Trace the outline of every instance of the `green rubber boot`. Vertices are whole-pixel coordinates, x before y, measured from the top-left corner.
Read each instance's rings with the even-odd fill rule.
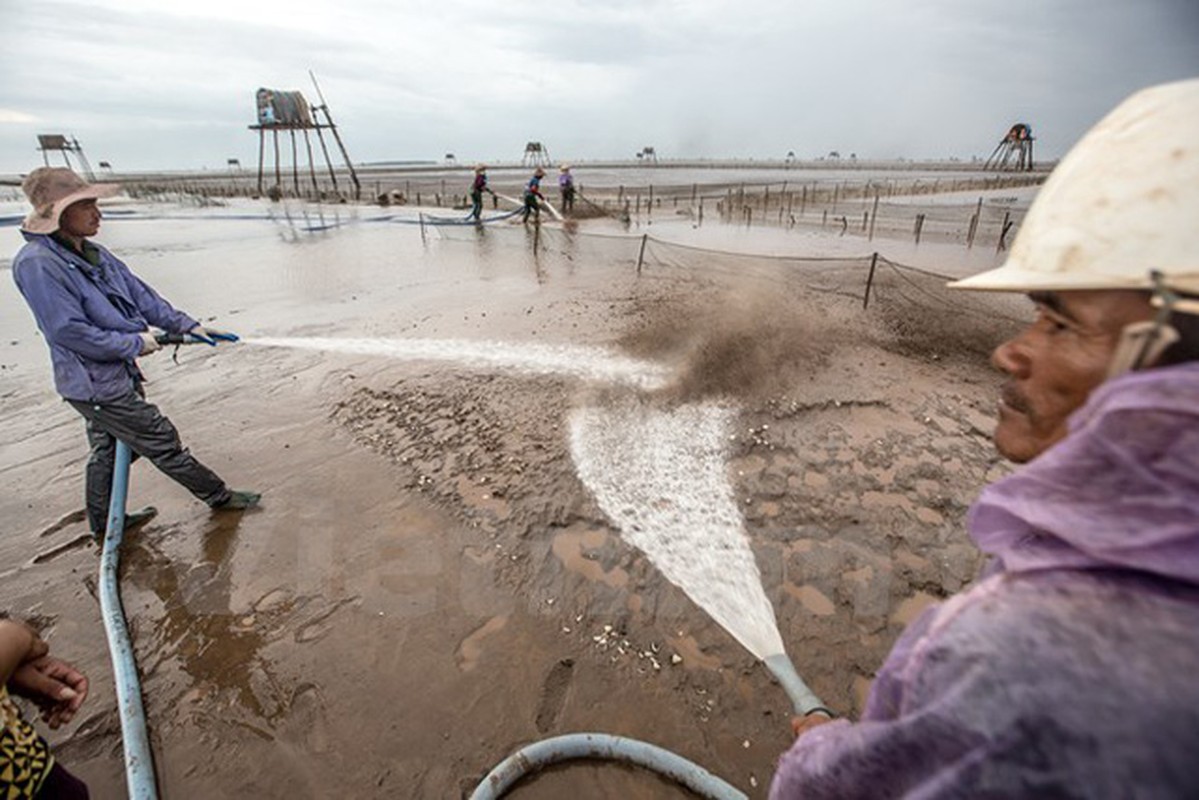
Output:
[[[223,511],[246,510],[257,506],[261,497],[260,493],[242,490],[231,490],[228,500],[212,507],[214,510]]]
[[[158,512],[157,508],[153,506],[147,506],[140,509],[126,513],[124,523],[124,532],[127,533],[133,529],[148,522],[156,516]],[[106,531],[101,531],[97,532],[93,531],[92,536],[97,542],[102,544],[105,536]]]

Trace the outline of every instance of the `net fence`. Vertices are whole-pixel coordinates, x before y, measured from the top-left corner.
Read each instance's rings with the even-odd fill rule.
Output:
[[[1031,304],[1020,294],[982,293],[947,288],[954,276],[893,261],[874,252],[856,257],[806,257],[746,253],[695,246],[643,235],[574,232],[551,226],[499,226],[482,231],[469,227],[437,230],[440,237],[453,241],[475,241],[486,236],[490,246],[535,249],[541,258],[566,260],[574,269],[605,266],[634,273],[640,282],[665,288],[700,284],[733,287],[751,286],[819,305],[887,333],[894,344],[913,352],[986,354],[1031,318]]]

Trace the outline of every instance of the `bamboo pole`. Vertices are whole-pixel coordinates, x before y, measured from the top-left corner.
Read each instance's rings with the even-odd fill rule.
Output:
[[[863,299],[863,310],[867,309],[878,258],[878,253],[874,252],[872,255],[866,286]]]

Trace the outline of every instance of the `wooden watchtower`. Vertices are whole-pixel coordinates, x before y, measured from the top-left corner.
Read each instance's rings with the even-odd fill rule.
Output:
[[[296,131],[302,131],[307,154],[308,171],[314,192],[318,198],[321,194],[316,175],[309,132],[315,130],[335,194],[341,195],[337,178],[323,132],[329,130],[340,151],[354,187],[354,200],[360,199],[361,189],[358,177],[314,75],[309,72],[321,104],[312,107],[300,91],[279,91],[263,88],[256,91],[257,124],[248,127],[259,133],[259,148],[257,182],[257,191],[261,194],[263,190],[266,133],[270,131],[273,142],[275,182],[272,192],[281,194],[283,190],[282,169],[279,152],[279,135],[281,131],[289,135],[291,140],[293,189],[297,197],[301,194],[298,161]]]
[[[522,157],[522,166],[549,166],[551,162],[548,150],[541,142],[535,141],[529,141],[526,145],[524,153]]]
[[[641,151],[636,154],[637,159],[643,163],[651,163],[655,165],[658,163],[656,151],[654,146],[644,146]]]
[[[38,149],[43,153],[44,165],[49,166],[48,152],[60,152],[65,163],[68,168],[73,169],[68,153],[75,153],[86,177],[90,181],[95,181],[95,176],[79,142],[74,136],[69,137],[57,134],[41,134],[37,135],[39,145]]]
[[[1033,138],[1030,126],[1024,123],[1015,123],[1001,140],[984,165],[984,169],[1005,170],[1010,169],[1028,171],[1033,169]]]

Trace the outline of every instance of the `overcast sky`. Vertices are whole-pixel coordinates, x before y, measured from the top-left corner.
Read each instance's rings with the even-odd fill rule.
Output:
[[[556,159],[629,157],[649,144],[663,157],[815,157],[834,150],[864,158],[986,157],[1011,122],[1030,122],[1043,156],[1058,156],[1113,105],[1136,88],[1199,74],[1199,0],[490,0],[345,0],[327,3],[244,0],[0,0],[0,173],[23,172],[41,163],[35,133],[74,134],[93,163],[109,160],[117,170],[223,167],[229,157],[255,162],[254,91],[260,86],[313,93],[307,70],[315,71],[354,161],[436,159],[451,151],[462,161],[520,159],[526,140],[541,140]]]

